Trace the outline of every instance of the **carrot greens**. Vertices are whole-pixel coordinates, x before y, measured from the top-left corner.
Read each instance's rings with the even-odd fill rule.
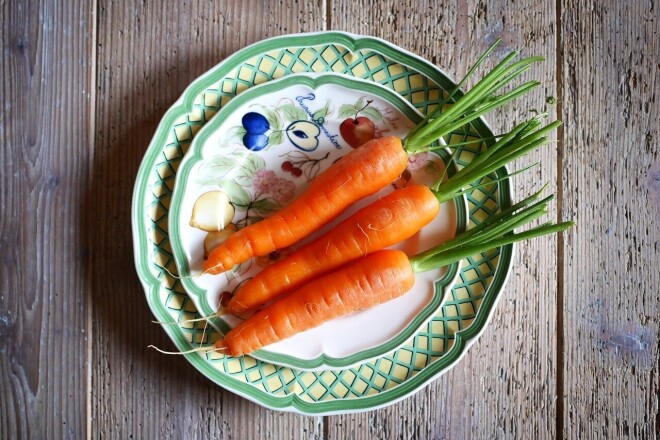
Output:
[[[552,200],[554,196],[548,196],[536,202],[542,191],[540,191],[509,208],[504,210],[488,219],[478,226],[458,235],[452,239],[433,248],[415,255],[409,258],[415,272],[422,272],[438,268],[485,251],[528,239],[563,231],[573,226],[574,222],[562,222],[557,224],[545,223],[522,233],[512,233],[515,229],[539,218],[547,213],[548,202]]]

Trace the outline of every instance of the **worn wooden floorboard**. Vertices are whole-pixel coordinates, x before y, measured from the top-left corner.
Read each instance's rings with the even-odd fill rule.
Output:
[[[660,283],[660,103],[660,10],[652,2],[567,2],[562,12],[563,79],[562,106],[566,122],[563,179],[565,214],[578,220],[575,233],[566,236],[563,286],[564,296],[564,434],[566,438],[657,438],[660,432],[660,413],[658,400],[660,393],[659,363]]]
[[[99,219],[100,229],[91,222],[87,235],[94,252],[92,263],[93,321],[92,430],[93,437],[150,438],[312,438],[320,435],[320,419],[279,413],[262,408],[218,387],[200,374],[182,357],[168,357],[146,348],[150,343],[169,350],[174,348],[161,328],[149,322],[150,313],[133,265],[130,220],[130,202],[137,169],[161,117],[190,82],[227,56],[253,42],[278,34],[320,29],[323,15],[319,3],[299,2],[297,10],[268,2],[172,2],[163,6],[160,2],[122,1],[99,1],[98,16],[96,129],[93,180],[87,199],[89,216]]]
[[[329,417],[328,424],[329,438],[449,438],[552,438],[555,431],[556,393],[556,272],[556,238],[542,238],[518,247],[513,271],[486,332],[456,367],[411,398],[387,408],[356,415]],[[333,29],[360,31],[385,38],[431,61],[445,70],[456,80],[464,75],[472,62],[499,37],[503,43],[486,66],[491,67],[510,50],[521,49],[523,55],[544,55],[547,61],[534,67],[524,78],[540,80],[544,85],[528,96],[508,106],[502,112],[485,117],[496,133],[502,133],[524,118],[531,116],[530,109],[546,110],[556,119],[556,108],[546,105],[546,97],[556,96],[556,29],[554,5],[533,1],[517,2],[515,8],[506,2],[462,1],[441,6],[436,2],[384,2],[377,11],[366,9],[356,3],[334,1],[330,10],[330,22]],[[540,188],[541,182],[550,182],[547,193],[556,192],[557,153],[554,144],[520,161],[513,169],[535,162],[542,162],[540,167],[514,178],[513,185],[516,200]],[[548,220],[557,217],[554,206]]]
[[[6,1],[0,2],[0,164],[0,438],[271,438],[335,439],[624,438],[655,439],[660,431],[660,294],[660,102],[660,8],[650,0],[624,2],[511,0],[391,1],[308,0],[295,2],[245,1]],[[147,349],[148,344],[174,349],[161,327],[148,323],[151,315],[133,265],[130,208],[135,175],[159,120],[190,82],[233,52],[268,36],[325,29],[336,29],[382,37],[439,65],[456,80],[496,37],[504,41],[493,62],[513,48],[548,58],[525,75],[542,81],[544,86],[506,108],[506,114],[486,117],[496,133],[502,133],[534,108],[566,121],[557,135],[559,142],[518,163],[542,162],[540,167],[514,178],[514,198],[519,199],[545,183],[560,197],[549,214],[550,219],[575,218],[578,227],[561,237],[543,238],[518,246],[512,274],[486,331],[457,366],[413,396],[386,408],[353,415],[308,417],[264,409],[211,383],[181,357],[168,357]],[[560,99],[554,107],[545,103],[553,95]]]
[[[93,66],[90,59],[93,6],[84,1],[66,2],[4,2],[0,3],[2,59],[0,66],[0,296],[0,438],[71,438],[86,431],[86,312],[89,306],[85,288],[83,265],[85,250],[82,245],[80,220],[83,209],[80,202],[88,182],[88,164],[90,156],[90,83]]]

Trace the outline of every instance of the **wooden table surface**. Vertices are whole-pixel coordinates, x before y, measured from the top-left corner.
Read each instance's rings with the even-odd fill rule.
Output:
[[[37,1],[0,1],[2,34],[0,152],[0,438],[118,438],[325,439],[658,438],[660,429],[660,335],[660,5],[650,0],[612,1],[473,0],[380,2],[377,7],[353,0],[256,1],[252,0],[116,1],[105,0]],[[503,112],[487,118],[497,134],[511,127],[513,120],[551,96],[559,98],[553,110],[566,124],[557,134],[558,142],[524,162],[541,161],[535,171],[515,178],[516,198],[543,180],[559,195],[550,217],[575,220],[578,226],[565,236],[539,239],[519,247],[510,279],[486,332],[457,366],[408,399],[383,409],[339,416],[309,417],[265,409],[216,386],[179,357],[164,357],[146,346],[174,347],[164,332],[154,324],[134,268],[130,219],[131,194],[138,167],[160,118],[191,81],[235,51],[267,36],[332,29],[382,37],[439,65],[456,79],[497,36],[507,49],[522,48],[524,54],[543,54],[547,60],[529,73],[545,85]]]

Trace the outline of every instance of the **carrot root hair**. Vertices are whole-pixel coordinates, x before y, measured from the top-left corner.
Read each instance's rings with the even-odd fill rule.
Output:
[[[163,270],[171,277],[177,280],[192,279],[194,279],[202,276],[206,274],[208,272],[202,272],[198,274],[193,274],[185,276],[177,275],[171,272],[167,267],[163,266],[158,266]]]
[[[163,350],[153,345],[150,345],[146,348],[151,348],[163,354],[172,355],[182,355],[200,352],[205,353],[215,351],[215,352],[227,350],[225,346],[218,347],[214,345],[213,346],[199,347],[195,348],[185,351],[169,351]]]
[[[155,324],[166,325],[174,325],[206,321],[208,322],[208,320],[216,317],[220,317],[231,313],[227,312],[225,307],[221,307],[220,309],[211,315],[203,316],[199,318],[189,319],[178,321],[162,321],[152,320],[151,322]]]
[[[205,275],[209,274],[216,269],[222,269],[226,271],[230,269],[224,269],[223,265],[220,263],[216,265],[208,268],[199,273],[185,276],[177,275],[171,272],[167,267],[163,266],[159,266],[162,270],[166,272],[169,276],[177,280],[194,279],[201,277]]]
[[[179,324],[179,322],[175,321],[162,321],[152,320],[151,322],[155,324],[166,325],[172,325]]]

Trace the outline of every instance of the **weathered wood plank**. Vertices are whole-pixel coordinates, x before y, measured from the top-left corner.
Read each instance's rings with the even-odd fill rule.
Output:
[[[513,271],[487,331],[455,368],[414,396],[391,407],[362,414],[330,417],[328,423],[329,438],[493,438],[497,437],[550,438],[555,433],[556,321],[556,238],[543,238],[518,247]],[[529,108],[544,109],[546,96],[556,96],[556,44],[554,4],[533,1],[515,2],[462,1],[452,5],[435,2],[382,2],[377,10],[347,1],[332,1],[330,18],[331,28],[371,34],[385,38],[439,65],[455,78],[461,77],[476,58],[498,37],[504,41],[495,58],[501,58],[508,50],[520,48],[524,55],[543,54],[549,61],[533,68],[527,77],[540,79],[545,85],[508,108],[504,112],[486,117],[497,134],[513,126],[514,120],[529,116]],[[557,157],[555,148],[547,147],[519,163],[541,162],[539,169],[514,178],[514,193],[516,200],[528,194],[542,182],[551,182],[548,192],[555,192]]]
[[[0,391],[0,438],[81,438],[86,432],[86,317],[89,304],[86,294],[83,266],[85,255],[81,231],[81,199],[88,180],[88,164],[90,156],[90,83],[93,19],[92,5],[84,1],[62,2],[2,2],[0,16],[2,55],[0,66],[0,163]]]
[[[131,260],[130,200],[137,169],[161,116],[191,81],[233,52],[255,41],[278,34],[322,29],[323,12],[320,2],[300,2],[294,6],[262,1],[220,2],[124,2],[100,1],[98,8],[99,30],[96,152],[93,169],[93,184],[89,191],[88,208],[101,227],[90,227],[89,240],[93,245],[93,358],[92,430],[94,437],[178,438],[313,438],[322,436],[321,419],[293,415],[266,410],[212,384],[180,357],[168,358],[145,347],[150,344],[172,349],[172,345],[160,327],[150,323],[151,316]]]
[[[621,2],[590,2],[567,2],[561,15],[564,77],[562,97],[565,121],[563,183],[566,215],[577,219],[577,229],[565,238],[564,285],[565,385],[564,438],[656,438],[660,432],[659,398],[660,392],[659,364],[660,282],[660,103],[660,11],[653,1]]]
[[[137,2],[95,2],[1,3],[2,28],[0,190],[0,438],[81,438],[88,426],[94,437],[197,438],[548,438],[655,438],[660,427],[658,362],[660,217],[659,115],[657,97],[660,58],[658,9],[650,0],[617,4],[561,2],[563,12],[544,2],[462,1],[447,6],[438,2],[384,2],[376,8],[341,0],[289,5],[252,1],[218,5],[200,1],[167,5]],[[509,109],[517,115],[559,93],[561,114],[566,122],[559,148],[559,171],[555,149],[547,148],[524,162],[543,161],[540,171],[515,178],[517,199],[541,181],[560,182],[564,210],[550,215],[578,219],[578,227],[559,241],[545,238],[519,247],[515,268],[488,330],[457,367],[411,398],[389,408],[357,415],[311,418],[269,411],[216,387],[192,369],[183,358],[166,359],[145,349],[149,343],[172,348],[161,328],[149,324],[150,315],[131,260],[130,199],[136,170],[160,117],[190,81],[235,50],[269,35],[323,29],[326,11],[329,27],[383,37],[431,60],[458,78],[489,43],[501,35],[507,48],[522,47],[525,54],[541,53],[550,60],[529,73],[548,86]],[[497,133],[509,128],[513,121],[493,116],[488,118]],[[561,18],[559,55],[555,18]],[[87,390],[85,372],[91,372],[92,388]],[[120,297],[138,298],[127,307]],[[91,318],[91,342],[85,339]],[[563,259],[558,275],[551,271]],[[94,47],[98,19],[98,47]]]

